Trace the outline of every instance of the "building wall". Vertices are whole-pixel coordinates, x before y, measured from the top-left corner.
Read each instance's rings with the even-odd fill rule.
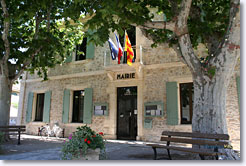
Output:
[[[24,110],[26,110],[27,106],[28,93],[30,92],[39,93],[43,93],[47,91],[51,91],[51,98],[50,119],[50,123],[53,124],[57,122],[63,127],[66,128],[66,135],[72,133],[80,124],[73,123],[65,124],[62,123],[63,99],[64,89],[70,89],[71,91],[76,90],[82,90],[88,87],[93,88],[93,102],[98,103],[108,103],[108,96],[106,92],[106,88],[108,80],[106,74],[90,77],[84,77],[73,79],[68,79],[56,80],[41,82],[32,82],[26,83],[27,88],[25,98],[26,100],[24,106]],[[92,125],[90,125],[93,129],[107,133],[108,128],[103,124],[107,122],[107,117],[99,116],[93,116],[92,121]],[[40,122],[32,122],[27,125],[27,132],[30,134],[37,134],[38,128],[46,123]],[[22,115],[23,118],[22,121],[25,122],[25,116],[26,112],[23,110]],[[70,114],[69,119],[71,120],[72,114]],[[71,111],[70,109],[70,113],[73,113]],[[34,108],[33,113],[34,115]],[[72,92],[71,95],[72,98]]]
[[[232,145],[234,149],[240,150],[240,112],[238,102],[237,88],[236,81],[236,74],[232,77],[230,85],[228,86],[227,95],[227,101],[226,105],[227,109],[227,122],[228,132],[230,136],[230,140],[232,141]]]
[[[150,141],[159,141],[162,131],[166,130],[169,131],[191,131],[191,125],[167,125],[166,100],[166,82],[172,82],[174,81],[178,83],[192,82],[191,74],[189,70],[186,66],[182,66],[184,67],[174,67],[159,69],[154,69],[146,70],[145,72],[144,83],[144,102],[164,101],[164,116],[160,118],[161,117],[154,117],[153,120],[152,124],[153,128],[151,129],[145,129],[144,132],[143,140]]]
[[[92,116],[92,123],[87,125],[98,132],[105,132],[105,138],[116,139],[117,103],[117,87],[136,86],[138,87],[138,140],[151,141],[158,142],[161,134],[162,130],[181,131],[191,131],[191,125],[167,125],[166,100],[166,82],[170,82],[185,83],[192,82],[192,77],[188,67],[180,61],[173,48],[169,48],[167,44],[162,44],[155,48],[151,48],[151,41],[143,35],[141,30],[136,29],[137,59],[131,68],[125,64],[117,65],[105,66],[105,61],[104,57],[105,51],[109,50],[108,45],[101,47],[96,47],[94,59],[68,63],[50,70],[49,75],[50,80],[43,82],[35,75],[27,74],[27,79],[22,82],[21,94],[19,95],[24,97],[20,101],[22,119],[21,123],[25,124],[28,95],[29,92],[39,93],[43,93],[47,91],[51,91],[50,124],[57,122],[65,129],[66,136],[75,131],[78,126],[86,124],[76,123],[70,123],[66,124],[62,123],[63,99],[64,89],[77,90],[82,90],[86,88],[93,88],[93,103],[108,103],[109,112],[107,116]],[[240,64],[238,64],[234,75],[228,88],[227,103],[227,116],[228,130],[234,149],[240,149],[240,113],[238,110],[238,104],[237,87],[235,77],[239,75]],[[164,104],[164,116],[160,117],[152,117],[152,129],[144,128],[144,121],[146,117],[144,115],[144,104],[148,102],[156,102],[161,100]],[[27,124],[27,133],[36,135],[39,127],[46,123],[40,122],[31,122]],[[131,72],[137,73],[135,79],[117,80],[116,75],[120,73],[128,73]],[[71,121],[72,109],[70,103],[70,110],[69,115]],[[197,54],[203,54],[202,47]]]
[[[109,48],[108,47],[107,43],[102,47],[99,46],[95,48],[95,54],[94,59],[88,59],[81,61],[75,61],[75,54],[73,54],[72,61],[71,63],[64,63],[61,65],[57,65],[55,68],[49,69],[48,74],[49,77],[56,76],[61,76],[74,75],[82,73],[88,73],[96,71],[99,71],[104,69],[104,55],[106,50],[107,52]],[[34,79],[41,80],[37,74],[30,74],[28,73],[27,79]]]

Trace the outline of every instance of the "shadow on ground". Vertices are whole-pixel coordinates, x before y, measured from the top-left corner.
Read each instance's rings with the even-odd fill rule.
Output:
[[[25,135],[24,139],[22,136],[21,140],[21,144],[19,145],[17,145],[17,139],[13,137],[12,137],[10,141],[6,142],[2,145],[2,149],[0,153],[2,155],[10,155],[14,154],[30,152],[34,151],[57,148],[61,147],[64,141],[64,139],[60,139],[50,138],[49,139],[40,137],[31,137],[33,136],[27,137]]]
[[[0,160],[61,160],[61,149],[64,142],[67,138],[57,138],[53,137],[49,138],[43,138],[38,136],[22,135],[21,140],[21,145],[17,145],[17,139],[12,137],[11,141],[7,142],[2,145],[2,150],[0,154]],[[111,140],[106,141],[106,155],[105,160],[153,160],[153,151],[151,147],[145,145],[145,143],[140,141],[129,141]],[[200,159],[195,156],[188,154],[176,151],[171,151],[172,159],[177,160],[195,160]],[[158,160],[169,160],[168,158],[167,151],[163,149],[157,149],[158,156]]]

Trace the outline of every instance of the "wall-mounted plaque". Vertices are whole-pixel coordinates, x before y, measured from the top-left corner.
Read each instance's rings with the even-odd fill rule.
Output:
[[[152,119],[144,119],[144,128],[147,129],[151,129],[152,127]]]
[[[158,117],[163,116],[164,111],[163,108],[164,110],[163,102],[147,102],[149,103],[145,103],[144,106],[144,112],[145,110],[144,115],[147,117]]]
[[[94,115],[97,116],[105,116],[103,115],[107,116],[108,114],[108,104],[106,103],[94,103]]]

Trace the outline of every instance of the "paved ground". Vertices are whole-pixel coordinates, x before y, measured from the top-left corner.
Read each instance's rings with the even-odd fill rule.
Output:
[[[5,143],[2,148],[0,155],[0,160],[61,160],[61,151],[60,151],[65,139],[61,138],[57,139],[53,137],[48,139],[39,137],[40,136],[35,136],[23,135],[21,139],[21,145],[17,145],[17,140],[13,139],[9,142]],[[106,144],[106,160],[153,160],[153,152],[152,148],[145,145],[146,142],[134,141],[126,141],[112,140],[108,140]],[[188,154],[173,151],[172,154],[173,159],[180,160],[193,160],[197,159],[197,158]],[[160,149],[156,152],[158,152],[159,160],[168,160],[167,154],[166,150]]]

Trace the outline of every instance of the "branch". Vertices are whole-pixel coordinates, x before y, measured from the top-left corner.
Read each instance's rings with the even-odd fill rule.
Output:
[[[174,31],[175,27],[175,22],[173,21],[168,22],[162,21],[149,21],[143,24],[144,25],[130,24],[132,25],[140,28],[147,29],[168,29],[166,30]]]
[[[176,27],[175,32],[178,37],[178,40],[181,51],[181,57],[191,70],[193,74],[193,75],[198,72],[201,72],[201,65],[200,61],[195,54],[191,42],[190,37],[187,26],[187,22],[190,11],[192,0],[183,0],[181,4],[181,9],[177,18],[175,29]]]
[[[181,4],[181,9],[178,17],[178,21],[181,21],[181,23],[183,19],[187,24],[188,17],[189,15],[192,2],[192,0],[183,0]]]
[[[188,33],[187,22],[191,6],[192,0],[183,0],[181,4],[181,9],[178,15],[178,16],[173,18],[172,21],[167,22],[163,21],[149,21],[143,24],[144,25],[130,24],[132,25],[140,28],[147,29],[166,29],[174,32],[177,36],[182,36],[180,35],[186,34]],[[175,7],[174,5],[173,7]]]
[[[222,44],[222,48],[226,49],[227,54],[233,56],[232,53],[235,49],[240,49],[240,1],[238,0],[230,0],[232,1],[231,5],[230,14],[230,19],[229,24],[226,35],[225,36],[225,41],[223,45]]]
[[[2,68],[1,59],[0,61],[0,74],[1,76],[3,72]]]
[[[44,46],[40,46],[31,56],[31,59],[30,60],[25,62],[22,67],[17,74],[13,75],[15,76],[11,79],[12,82],[19,78],[24,71],[27,67],[28,66],[31,64],[35,56],[36,55],[40,52],[43,47]]]
[[[48,8],[47,13],[47,31],[50,32],[50,19],[51,11],[53,6],[51,3],[50,8]]]
[[[187,23],[188,17],[190,13],[191,3],[192,5],[192,0],[183,0],[181,4],[181,6],[179,14],[177,18],[177,20],[174,32],[175,32],[175,33],[178,37],[184,35],[184,34],[188,34],[188,30]]]
[[[177,55],[183,63],[187,64],[187,63],[184,58],[180,49],[179,45],[178,44],[174,44],[172,47],[177,54]]]
[[[171,5],[171,9],[174,13],[174,15],[178,15],[178,3],[176,1],[172,0],[168,0]]]
[[[231,0],[230,18],[228,27],[224,40],[218,49],[218,52],[215,53],[214,58],[211,59],[209,63],[210,63],[217,67],[218,69],[227,71],[228,78],[233,71],[236,65],[238,59],[240,55],[240,4],[239,0]]]
[[[5,0],[1,0],[1,4],[3,11],[4,23],[4,27],[2,37],[2,39],[4,43],[5,50],[5,54],[2,59],[2,65],[1,70],[2,68],[2,74],[5,74],[7,77],[9,74],[8,70],[8,66],[7,62],[10,55],[10,46],[8,38],[10,23],[9,13],[8,12]]]
[[[39,14],[39,13],[38,11],[35,17],[36,23],[35,28],[35,32],[34,39],[37,39],[38,37],[39,29],[39,25],[42,20],[42,19]]]
[[[200,72],[201,68],[201,64],[200,61],[195,54],[192,46],[189,34],[184,34],[186,35],[183,35],[178,38],[179,44],[181,51],[182,55],[181,56],[185,62],[191,70],[193,74],[199,72]]]

